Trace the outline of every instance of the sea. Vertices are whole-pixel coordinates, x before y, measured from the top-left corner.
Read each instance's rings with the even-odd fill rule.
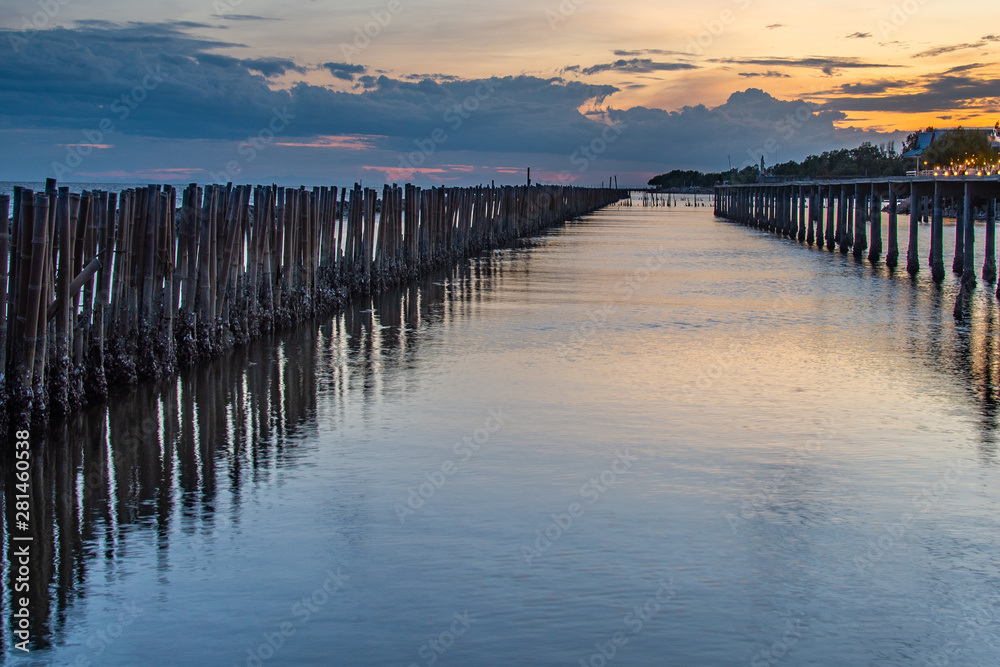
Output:
[[[675,207],[613,206],[515,246],[467,259],[454,268],[354,303],[338,314],[268,338],[158,385],[126,388],[34,440],[31,653],[18,650],[12,613],[20,565],[6,540],[2,565],[3,657],[10,665],[417,665],[1000,665],[1000,309],[993,284],[980,282],[961,321],[953,316],[958,276],[934,284],[927,266],[929,227],[920,226],[921,272],[916,276],[716,219],[707,201],[681,197]],[[5,529],[13,521],[14,463],[4,458]],[[947,225],[944,246],[952,248],[955,227]]]

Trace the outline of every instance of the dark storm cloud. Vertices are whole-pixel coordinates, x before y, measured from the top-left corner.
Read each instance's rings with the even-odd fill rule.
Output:
[[[111,115],[110,106],[154,71],[164,79],[116,130],[125,134],[182,139],[239,139],[259,131],[279,109],[295,116],[287,131],[302,136],[355,133],[384,135],[402,145],[449,123],[444,115],[461,103],[476,111],[463,121],[464,130],[451,144],[477,150],[566,150],[573,137],[586,135],[592,124],[576,110],[589,100],[602,100],[618,90],[613,87],[524,76],[497,78],[487,82],[449,79],[404,81],[383,76],[363,79],[360,92],[340,92],[299,82],[286,91],[269,88],[266,76],[304,69],[290,60],[239,58],[216,52],[223,47],[231,53],[234,44],[192,36],[176,24],[88,25],[80,28],[39,31],[25,47],[15,51],[4,32],[0,32],[0,128],[89,129]],[[327,62],[325,68],[333,74],[356,75],[365,73],[364,66]]]
[[[856,32],[846,36],[849,39],[866,39],[872,37],[872,33],[868,32]]]
[[[285,59],[236,57],[218,52],[239,53],[238,45],[194,36],[176,24],[90,24],[76,28],[39,31],[22,50],[14,50],[3,31],[0,37],[0,128],[80,134],[110,117],[116,122],[116,141],[163,138],[175,145],[186,140],[243,140],[265,128],[278,111],[290,120],[282,133],[287,137],[376,136],[380,151],[406,152],[441,128],[448,136],[439,150],[546,155],[549,163],[564,164],[572,173],[571,155],[606,135],[610,121],[622,130],[601,158],[627,161],[668,162],[699,168],[719,168],[721,156],[756,152],[770,138],[788,158],[856,142],[869,136],[833,128],[843,114],[832,108],[814,114],[803,101],[780,101],[757,89],[733,94],[724,105],[686,107],[674,112],[640,107],[609,111],[606,118],[580,113],[580,107],[602,104],[618,87],[520,75],[469,81],[436,75],[415,80],[368,75],[362,65],[326,64],[327,71],[352,74],[357,86],[349,93],[300,82],[287,89],[270,88],[267,77],[309,68]],[[160,82],[125,119],[113,115],[114,103],[154,72]],[[686,64],[637,59],[610,67],[617,71],[644,72],[694,68]],[[320,172],[329,154],[319,147],[309,154]],[[198,150],[191,150],[188,158],[197,164]],[[324,142],[301,141],[294,144],[305,146]],[[794,128],[787,121],[799,115]]]
[[[610,113],[611,118],[627,126],[620,138],[621,150],[639,159],[654,160],[668,160],[672,164],[688,164],[705,169],[725,169],[726,155],[731,153],[734,164],[750,164],[752,155],[758,161],[762,152],[769,153],[775,147],[784,159],[827,150],[832,146],[855,145],[865,138],[864,133],[835,129],[834,122],[844,118],[844,113],[832,110],[817,110],[815,106],[801,100],[789,101],[778,100],[759,89],[750,89],[732,94],[724,104],[711,108],[702,105],[687,107],[675,112],[640,107]],[[873,140],[878,140],[877,136],[868,136]]]

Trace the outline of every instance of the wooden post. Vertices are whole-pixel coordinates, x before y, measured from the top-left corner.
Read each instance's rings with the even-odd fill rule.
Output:
[[[172,375],[176,367],[176,353],[174,337],[175,321],[178,309],[174,287],[177,244],[176,239],[176,189],[168,186],[161,198],[161,203],[164,208],[162,217],[163,225],[162,243],[160,253],[160,260],[162,267],[162,294],[161,301],[163,309],[159,334],[160,342],[163,347],[159,361],[161,375]]]
[[[0,433],[7,433],[6,407],[8,402],[7,383],[7,358],[8,324],[7,308],[8,302],[8,277],[10,246],[8,215],[10,208],[10,197],[6,195],[0,195],[0,211],[3,215],[3,223],[0,227]]]
[[[80,228],[84,230],[82,248],[79,254],[81,265],[86,258],[90,258],[85,269],[77,273],[74,282],[85,276],[82,292],[83,297],[82,312],[77,319],[77,328],[74,338],[75,345],[74,356],[76,379],[74,386],[76,404],[75,408],[88,402],[89,397],[93,395],[89,390],[92,374],[92,349],[96,328],[93,321],[96,292],[96,274],[100,266],[100,257],[98,251],[99,226],[101,218],[99,193],[85,191],[81,199],[81,224]],[[92,265],[95,269],[88,274]]]
[[[56,414],[63,415],[69,412],[68,378],[69,354],[70,283],[72,279],[73,261],[73,237],[74,225],[72,225],[70,196],[68,188],[64,187],[59,190],[57,205],[56,229],[58,237],[58,264],[56,292],[59,305],[56,315],[56,333],[54,367],[50,370],[51,384],[49,403]],[[76,200],[77,216],[79,208],[79,196]]]
[[[197,311],[198,315],[197,321],[198,327],[197,337],[199,354],[204,358],[211,356],[213,347],[214,315],[212,303],[212,293],[213,289],[211,265],[214,261],[211,241],[214,234],[213,223],[218,189],[214,186],[209,186],[205,191],[199,222],[200,232],[200,240],[198,256],[199,267]]]
[[[27,347],[25,340],[28,335],[28,287],[31,273],[32,247],[34,232],[34,204],[35,196],[32,190],[22,189],[20,195],[19,227],[16,231],[14,253],[18,257],[11,301],[12,309],[12,332],[10,336],[10,363],[13,371],[8,379],[8,388],[12,403],[11,416],[20,420],[13,425],[30,425],[31,389],[31,379],[30,375],[32,364],[26,357]]]
[[[34,365],[32,371],[33,394],[32,415],[33,421],[43,424],[48,414],[47,396],[45,391],[46,383],[48,354],[50,343],[50,332],[46,315],[47,305],[54,297],[55,272],[54,239],[55,235],[56,203],[57,194],[54,180],[48,179],[46,193],[48,216],[43,225],[44,241],[42,245],[43,265],[36,322]],[[36,216],[38,215],[36,202]]]
[[[112,265],[114,260],[115,216],[117,205],[117,193],[102,192],[99,197],[98,210],[100,218],[98,226],[98,256],[101,260],[101,267],[98,272],[90,356],[91,371],[87,388],[88,395],[97,399],[104,399],[107,395],[107,382],[105,368],[106,320],[109,309]]]
[[[48,194],[34,194],[33,210],[33,220],[30,227],[31,232],[24,237],[29,254],[27,258],[22,254],[28,268],[28,278],[23,282],[22,293],[17,297],[24,305],[23,340],[18,343],[23,347],[18,360],[17,378],[20,383],[18,389],[22,394],[20,404],[24,411],[14,425],[26,425],[30,418],[30,412],[43,397],[35,395],[36,384],[35,379],[36,355],[39,351],[39,319],[43,318],[42,301],[46,293],[43,287],[43,281],[45,277],[48,236],[48,213],[50,202]]]

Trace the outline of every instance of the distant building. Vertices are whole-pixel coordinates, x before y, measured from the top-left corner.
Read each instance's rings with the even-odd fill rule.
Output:
[[[901,155],[905,158],[916,158],[916,173],[920,172],[920,158],[930,145],[940,136],[948,132],[958,128],[948,128],[946,129],[939,129],[929,132],[921,131],[917,133],[917,140],[916,147]],[[1000,150],[1000,121],[992,128],[960,128],[964,130],[974,132],[980,132],[987,135],[991,145],[995,149]]]

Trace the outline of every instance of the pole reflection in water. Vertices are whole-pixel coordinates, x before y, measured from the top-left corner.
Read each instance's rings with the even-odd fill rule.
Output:
[[[308,456],[305,443],[317,432],[317,412],[340,414],[359,395],[366,406],[385,392],[400,392],[399,371],[409,366],[426,334],[474,316],[484,294],[500,287],[505,272],[522,270],[530,255],[522,250],[504,250],[470,260],[451,271],[435,273],[408,285],[355,301],[328,322],[305,326],[235,351],[227,358],[195,366],[168,384],[139,386],[112,397],[109,404],[77,414],[47,431],[32,470],[33,548],[30,569],[31,645],[35,651],[60,643],[73,606],[85,597],[90,576],[114,576],[116,562],[133,541],[156,540],[158,581],[165,586],[170,582],[169,539],[175,523],[183,533],[211,542],[219,524],[238,528],[242,504],[250,487],[274,484],[282,469]],[[19,577],[4,549],[4,651],[16,623],[10,614],[10,598]],[[16,518],[5,494],[5,534]],[[216,512],[220,504],[230,508],[225,516]],[[12,455],[3,460],[5,468],[13,464]],[[2,479],[13,479],[5,469]]]
[[[669,582],[670,598],[615,655],[615,665],[658,664],[666,654],[685,664],[745,664],[794,629],[788,664],[908,664],[947,654],[954,664],[997,664],[995,647],[959,635],[963,609],[997,608],[995,543],[1000,311],[988,284],[976,289],[961,323],[952,318],[958,278],[935,284],[926,270],[915,276],[716,220],[701,207],[634,207],[608,210],[538,240],[533,248],[501,251],[353,304],[335,317],[253,344],[222,360],[196,366],[172,382],[123,391],[104,407],[77,414],[34,445],[31,619],[39,664],[421,664],[437,654],[440,664],[598,663],[595,644],[630,628],[622,619]],[[12,646],[11,602],[19,576],[7,542],[0,567],[5,654],[12,664],[27,664]],[[445,655],[425,647],[468,610],[472,623]],[[10,452],[3,452],[4,534],[13,526]],[[269,661],[259,646],[290,618],[295,631]],[[480,429],[489,441],[468,460],[455,447]],[[315,590],[329,600],[305,619],[292,610]],[[886,548],[886,529],[908,513],[914,517]],[[606,484],[619,449],[635,460]],[[495,434],[481,429],[496,408],[507,420]],[[339,572],[349,578],[335,596],[322,587]],[[593,504],[581,493],[595,478],[603,489]],[[615,286],[642,274],[627,299]],[[928,492],[934,503],[916,511],[911,500]],[[566,527],[573,502],[588,505]]]

